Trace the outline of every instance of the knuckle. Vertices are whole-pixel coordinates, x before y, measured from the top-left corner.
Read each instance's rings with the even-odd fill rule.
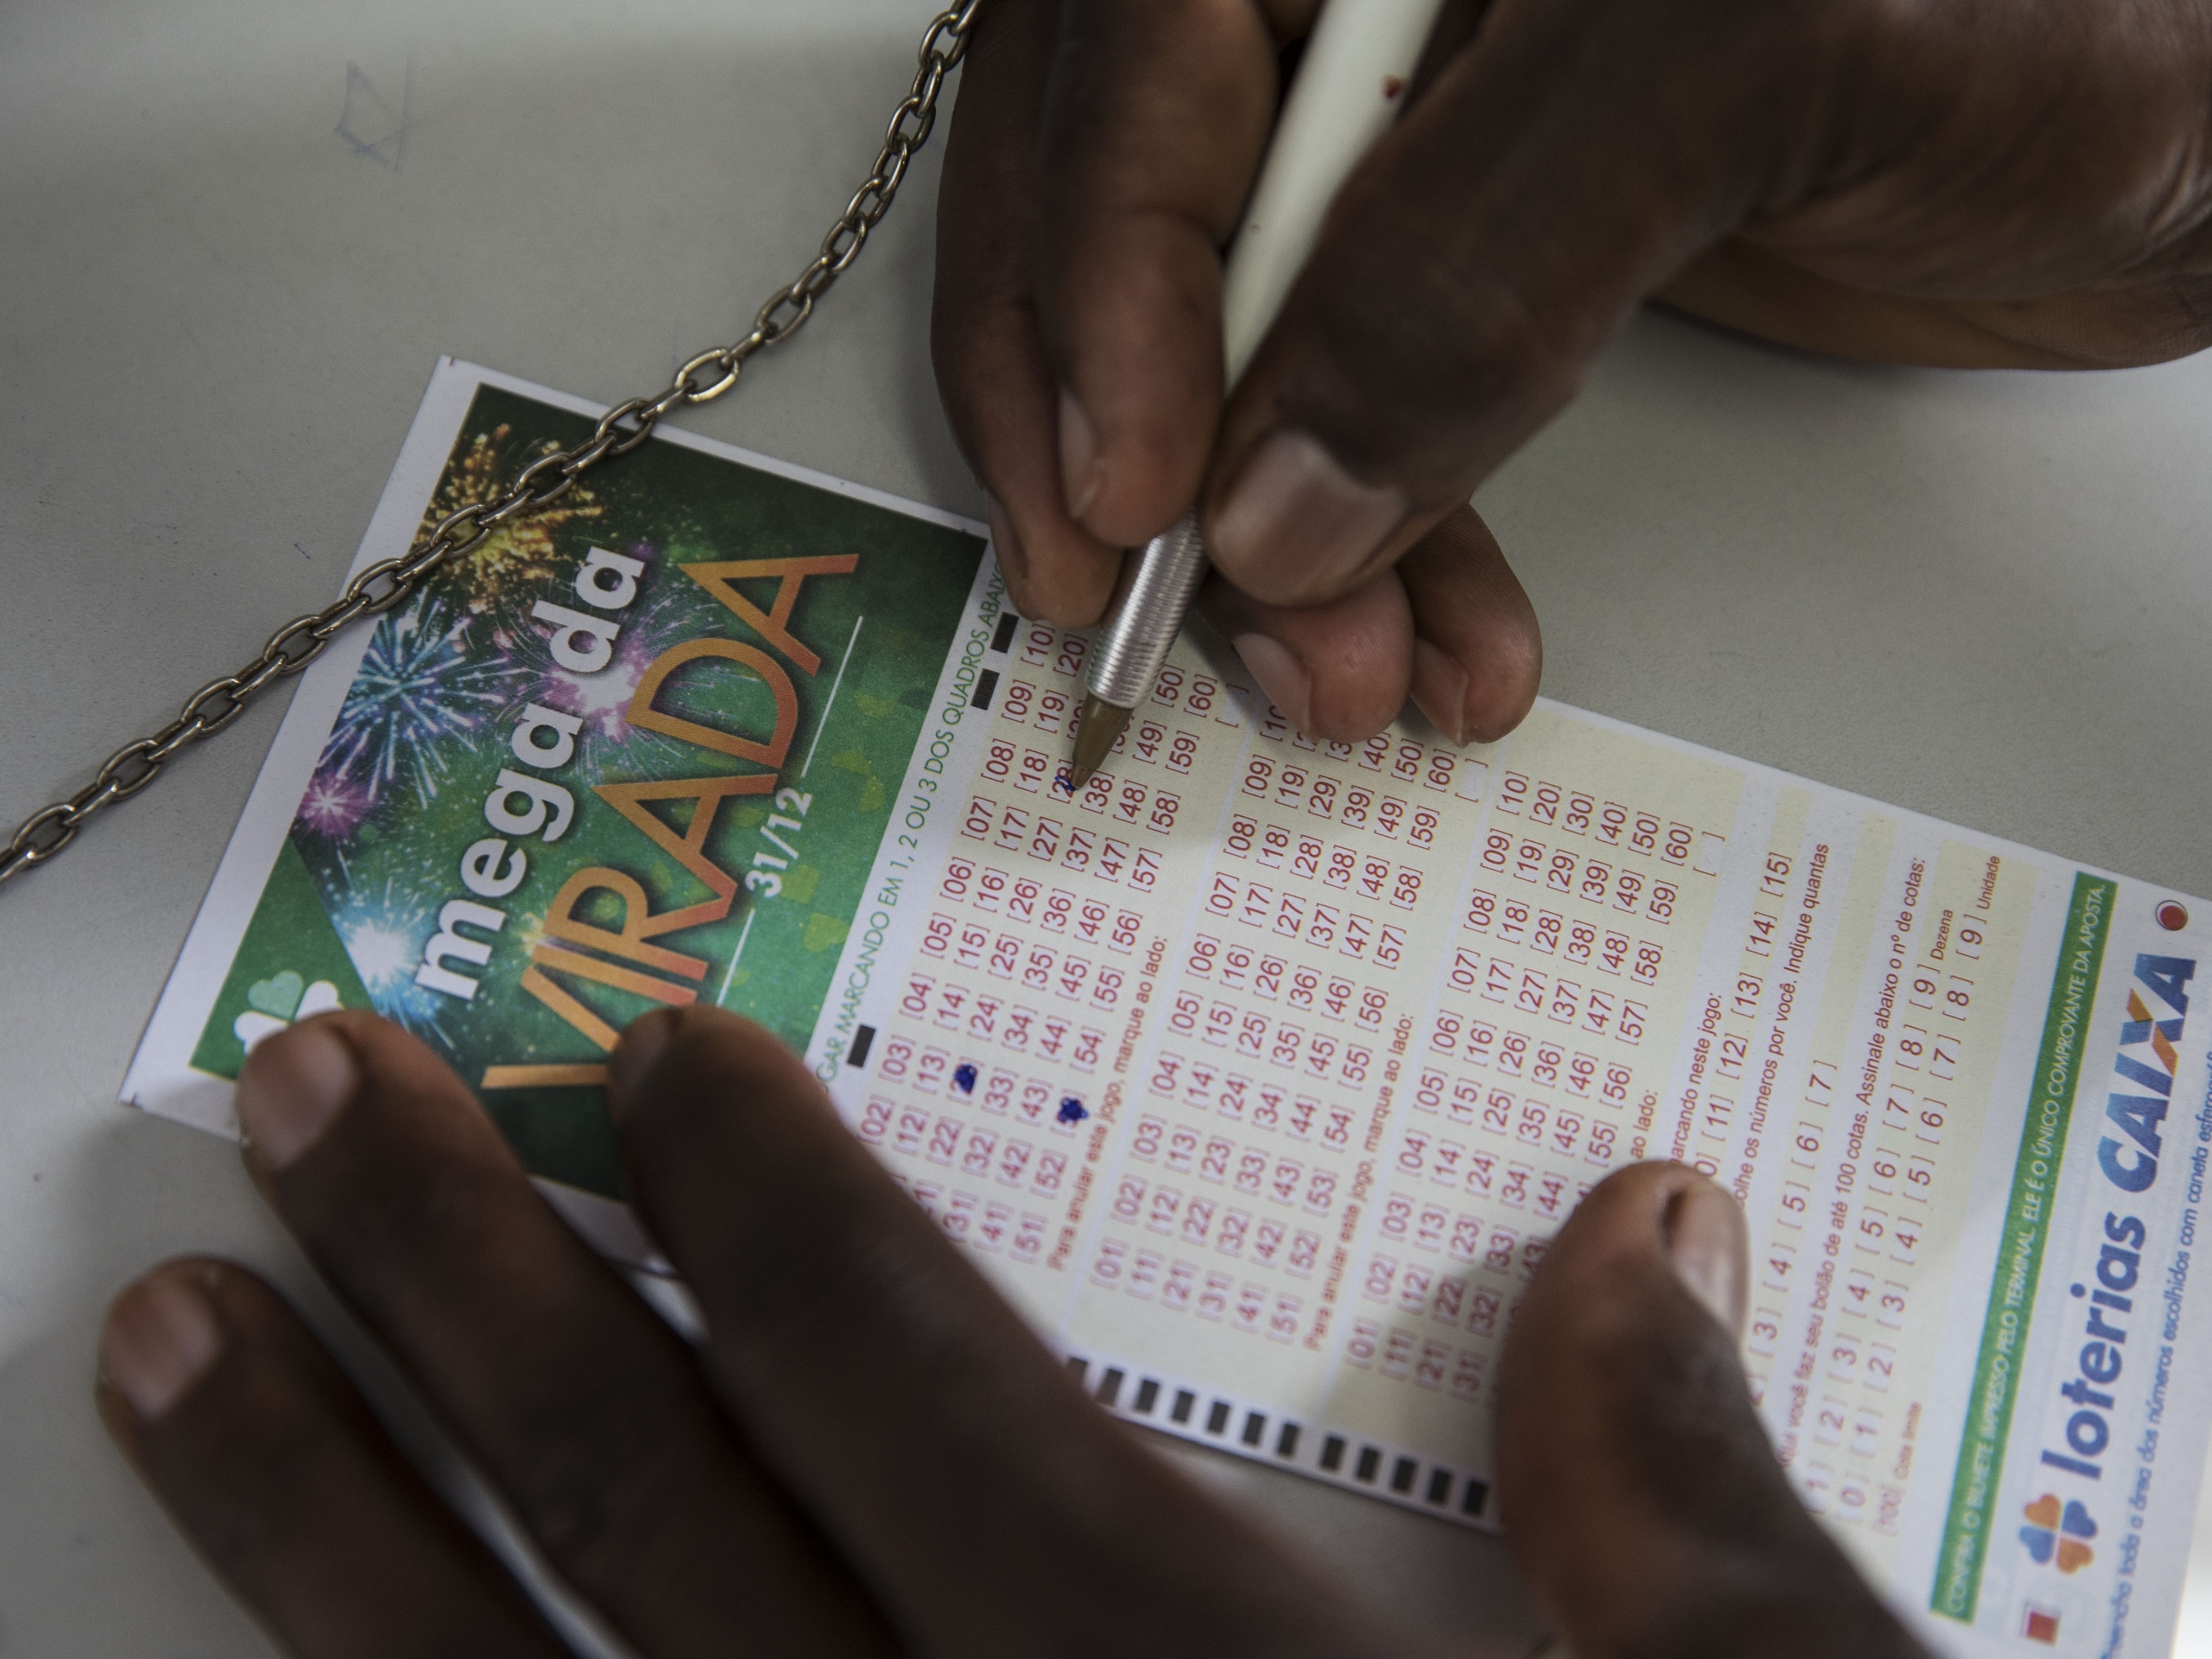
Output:
[[[501,1171],[486,1169],[473,1158],[397,1153],[387,1148],[373,1148],[337,1170],[301,1168],[300,1174],[315,1178],[311,1187],[287,1194],[294,1224],[319,1261],[342,1280],[349,1296],[374,1319],[414,1324],[426,1313],[425,1291],[443,1284],[438,1300],[447,1303],[471,1294],[466,1282],[454,1283],[451,1263],[486,1263],[513,1259],[514,1206]]]
[[[1299,290],[1281,337],[1282,416],[1305,425],[1361,477],[1395,479],[1417,506],[1464,499],[1474,481],[1572,397],[1601,331],[1573,307],[1534,303],[1511,277],[1478,258],[1423,246],[1407,249],[1401,228],[1335,250]]]
[[[700,1426],[700,1405],[671,1379],[657,1386],[625,1368],[590,1384],[573,1384],[520,1419],[513,1430],[515,1444],[526,1449],[515,1461],[507,1481],[519,1512],[553,1560],[580,1585],[593,1588],[623,1583],[656,1548],[666,1528],[696,1515],[715,1460],[702,1457],[695,1429]]]

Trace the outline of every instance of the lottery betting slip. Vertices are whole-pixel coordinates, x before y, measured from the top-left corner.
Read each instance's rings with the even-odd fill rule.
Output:
[[[760,1021],[805,1055],[853,1131],[1114,1413],[1462,1523],[1493,1521],[1492,1407],[1499,1347],[1552,1235],[1607,1170],[1644,1158],[1682,1159],[1730,1188],[1747,1214],[1756,1266],[1743,1360],[1777,1453],[1806,1503],[1932,1643],[1956,1653],[2163,1654],[2172,1637],[2206,1439],[2207,1320],[2190,1305],[2191,1260],[2212,1139],[2205,904],[1546,701],[1503,743],[1460,749],[1407,726],[1351,746],[1304,738],[1226,660],[1182,645],[1103,771],[1071,795],[1065,769],[1087,641],[1012,613],[980,526],[680,433],[667,433],[533,516],[518,518],[307,672],[126,1079],[128,1101],[232,1134],[231,1084],[253,1043],[318,1009],[368,1006],[416,1031],[454,1065],[563,1213],[609,1253],[649,1265],[652,1249],[623,1207],[603,1099],[605,1055],[627,1022],[654,1006],[714,1003]],[[577,399],[444,360],[363,543],[358,564],[392,556],[600,412]]]

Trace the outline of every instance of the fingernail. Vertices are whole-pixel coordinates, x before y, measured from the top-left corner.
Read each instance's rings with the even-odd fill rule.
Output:
[[[1407,503],[1395,489],[1368,487],[1351,478],[1317,441],[1299,431],[1280,431],[1267,439],[1245,463],[1211,521],[1209,538],[1218,562],[1237,573],[1272,572],[1283,597],[1309,587],[1334,586],[1363,568],[1407,515]]]
[[[678,1016],[672,1010],[656,1010],[633,1021],[609,1057],[610,1084],[609,1100],[611,1115],[618,1121],[627,1114],[637,1085],[647,1073],[677,1029]]]
[[[987,495],[987,520],[989,525],[994,551],[1004,574],[1015,581],[1024,579],[1029,572],[1025,551],[1002,505],[995,496]]]
[[[111,1307],[100,1338],[98,1363],[101,1377],[124,1396],[142,1422],[160,1419],[212,1364],[222,1347],[222,1335],[212,1308],[203,1292],[179,1273],[170,1271],[141,1281],[126,1290]]]
[[[361,1079],[351,1047],[328,1020],[309,1020],[269,1039],[255,1049],[237,1084],[236,1109],[240,1124],[263,1164],[272,1173],[283,1170],[315,1143],[356,1094]]]
[[[1674,1270],[1687,1289],[1736,1338],[1743,1328],[1747,1286],[1744,1260],[1746,1235],[1741,1213],[1730,1194],[1711,1181],[1701,1179],[1675,1195],[1668,1209],[1668,1246]]]
[[[1413,646],[1412,696],[1417,706],[1454,745],[1465,745],[1466,702],[1470,675],[1458,661],[1439,647],[1417,635]]]
[[[1261,633],[1249,632],[1235,635],[1231,644],[1268,697],[1301,732],[1307,728],[1311,696],[1311,676],[1304,665],[1281,642]]]
[[[1070,516],[1079,521],[1095,502],[1106,483],[1106,468],[1099,454],[1096,428],[1073,394],[1062,389],[1060,404],[1059,432],[1064,494]]]

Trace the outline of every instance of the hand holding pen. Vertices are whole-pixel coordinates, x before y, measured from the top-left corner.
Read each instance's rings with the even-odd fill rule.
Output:
[[[986,489],[1013,602],[1029,616],[1085,627],[1104,614],[1126,557],[1194,507],[1216,574],[1198,601],[1272,698],[1313,735],[1346,739],[1380,729],[1410,696],[1448,736],[1471,740],[1510,730],[1534,698],[1541,654],[1534,610],[1468,496],[1570,398],[1600,349],[1645,297],[1777,342],[1859,359],[1962,366],[2086,366],[2172,357],[2212,341],[2212,240],[2193,207],[2212,199],[2203,88],[2212,51],[2182,0],[2130,9],[2092,4],[2026,26],[1994,0],[1929,13],[1852,0],[1828,9],[1738,8],[1709,0],[1449,0],[1407,93],[1410,106],[1340,191],[1312,254],[1232,397],[1224,396],[1221,271],[1277,118],[1279,46],[1304,34],[1316,8],[1288,0],[1074,0],[994,7],[964,70],[940,198],[933,352],[947,416]]]
[[[1225,385],[1233,391],[1314,246],[1330,204],[1361,156],[1386,131],[1402,105],[1442,0],[1332,0],[1306,42],[1296,82],[1273,131],[1267,155],[1240,219],[1224,271],[1220,305]],[[1075,738],[1070,787],[1080,788],[1103,763],[1126,728],[1131,710],[1149,690],[1194,600],[1206,570],[1206,546],[1194,511],[1146,544],[1132,581],[1097,641]]]

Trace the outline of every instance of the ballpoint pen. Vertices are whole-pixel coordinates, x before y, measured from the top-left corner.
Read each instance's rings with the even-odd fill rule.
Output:
[[[1225,266],[1222,301],[1226,394],[1234,387],[1310,251],[1329,204],[1354,166],[1392,123],[1443,0],[1327,0],[1312,33]],[[1079,790],[1110,753],[1136,705],[1152,684],[1206,573],[1206,551],[1193,510],[1146,546],[1130,592],[1095,643],[1067,787]]]

